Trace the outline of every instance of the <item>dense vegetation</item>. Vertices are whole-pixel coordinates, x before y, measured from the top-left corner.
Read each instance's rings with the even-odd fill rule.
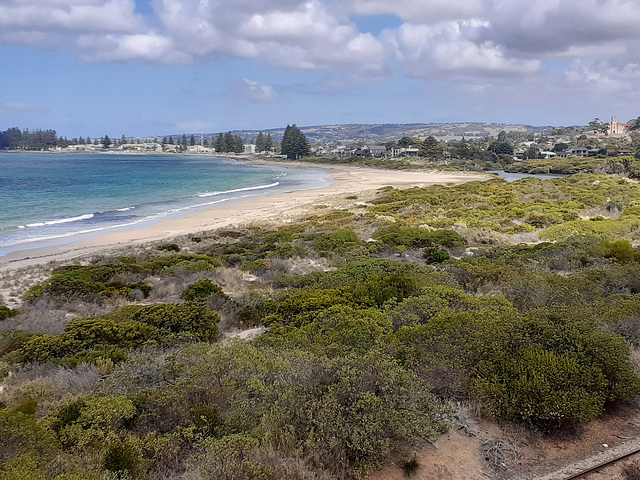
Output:
[[[287,125],[285,129],[281,143],[281,152],[286,158],[294,160],[308,156],[310,152],[310,148],[305,136],[297,126],[295,124],[291,125]]]
[[[606,158],[588,157],[554,158],[543,160],[529,160],[512,164],[505,167],[505,171],[515,173],[546,174],[565,174],[569,175],[579,173],[598,173],[621,174],[635,179],[640,177],[640,161],[636,158],[627,156]]]
[[[599,417],[612,403],[640,394],[640,383],[629,355],[640,343],[640,252],[632,245],[640,240],[640,192],[635,183],[617,176],[585,174],[547,181],[531,178],[512,183],[497,179],[448,187],[381,189],[370,203],[354,201],[347,210],[319,209],[316,214],[282,226],[258,226],[210,233],[128,256],[97,258],[92,264],[63,267],[25,293],[26,305],[18,310],[1,309],[0,369],[11,389],[4,397],[0,417],[0,479],[197,478],[258,479],[356,479],[379,467],[390,455],[406,455],[422,443],[434,441],[452,423],[452,401],[470,402],[485,416],[546,431]],[[267,332],[250,342],[219,337],[219,331],[263,325]],[[67,312],[53,327],[44,320],[53,312]]]
[[[53,148],[64,143],[64,140],[58,137],[55,130],[42,130],[38,129],[31,131],[27,129],[21,131],[18,127],[14,127],[0,132],[0,150],[40,150]]]

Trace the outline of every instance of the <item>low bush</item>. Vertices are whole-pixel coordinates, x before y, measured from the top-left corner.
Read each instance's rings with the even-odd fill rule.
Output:
[[[435,247],[439,246],[451,248],[465,246],[466,242],[457,232],[450,230],[431,230],[415,227],[405,227],[394,225],[380,228],[374,232],[373,237],[385,244],[392,246],[403,246],[415,248]]]
[[[215,293],[221,293],[222,289],[218,286],[214,284],[209,279],[205,279],[196,282],[192,284],[181,294],[181,298],[188,301],[193,301],[199,299],[204,299]]]
[[[219,315],[200,302],[193,302],[184,304],[169,304],[146,306],[128,306],[110,314],[94,317],[75,319],[66,326],[63,334],[55,336],[49,335],[32,336],[19,350],[26,361],[63,361],[67,364],[76,365],[84,361],[94,361],[98,358],[110,358],[114,361],[122,361],[125,351],[139,348],[149,342],[170,342],[174,339],[190,339],[200,341],[211,341],[216,338]]]
[[[5,306],[0,305],[0,321],[1,321],[14,316],[18,314],[19,313],[17,310],[11,309]]]
[[[324,234],[317,238],[314,244],[314,249],[319,252],[326,253],[332,252],[335,253],[344,253],[349,252],[361,246],[362,244],[355,232],[350,229],[346,229]]]

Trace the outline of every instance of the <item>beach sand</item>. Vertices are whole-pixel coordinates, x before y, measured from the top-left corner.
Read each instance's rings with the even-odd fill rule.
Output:
[[[85,256],[101,254],[105,255],[135,244],[162,241],[166,242],[175,237],[214,230],[219,228],[261,223],[280,223],[292,221],[301,216],[317,211],[319,205],[325,205],[330,208],[349,208],[373,198],[377,189],[387,186],[402,188],[440,184],[455,184],[476,180],[484,180],[489,177],[480,173],[461,173],[455,172],[388,170],[340,165],[286,163],[282,162],[252,161],[253,164],[283,166],[289,168],[320,169],[329,172],[333,184],[324,188],[280,194],[218,206],[186,216],[167,220],[138,229],[110,232],[61,245],[17,251],[0,258],[0,302],[11,300],[13,288],[20,278],[19,283],[41,281],[49,275],[52,268],[66,262]],[[357,196],[357,199],[346,199],[347,196]]]

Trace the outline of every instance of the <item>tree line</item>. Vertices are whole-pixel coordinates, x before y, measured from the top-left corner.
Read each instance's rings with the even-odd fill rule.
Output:
[[[37,129],[30,132],[27,128],[23,131],[16,127],[12,127],[4,131],[0,131],[0,150],[39,150],[52,148],[58,146],[61,141],[58,137],[56,131],[51,129],[43,130]]]

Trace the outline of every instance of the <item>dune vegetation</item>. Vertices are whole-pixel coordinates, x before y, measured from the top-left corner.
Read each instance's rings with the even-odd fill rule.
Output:
[[[390,456],[402,455],[436,439],[455,424],[454,405],[464,401],[486,417],[545,432],[596,419],[617,402],[640,395],[640,382],[632,356],[640,342],[640,201],[640,190],[634,181],[615,175],[580,174],[547,181],[530,178],[511,183],[498,178],[452,186],[379,190],[375,198],[345,210],[323,209],[285,225],[253,225],[181,238],[169,243],[100,256],[58,268],[48,279],[24,291],[24,305],[15,309],[0,306],[0,375],[4,377],[0,418],[0,479],[358,479],[381,467]],[[264,333],[251,341],[231,338],[233,332],[262,326]]]

